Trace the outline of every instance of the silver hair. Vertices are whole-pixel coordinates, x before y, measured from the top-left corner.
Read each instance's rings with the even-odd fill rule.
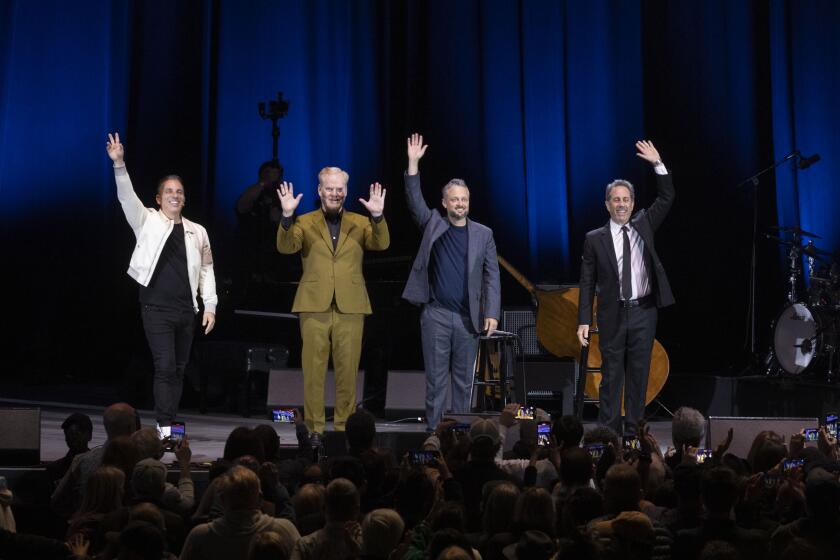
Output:
[[[463,187],[469,190],[469,188],[466,184],[464,180],[457,178],[452,178],[442,189],[442,198],[446,198],[449,189],[454,186],[458,186]]]
[[[687,407],[680,407],[674,414],[672,422],[672,440],[675,448],[680,449],[682,445],[686,444],[695,447],[700,446],[706,434],[706,420],[702,413],[693,408]]]
[[[614,188],[622,186],[627,188],[629,190],[631,199],[634,200],[635,198],[635,191],[633,185],[628,181],[624,179],[615,179],[606,186],[605,196],[605,200],[610,200],[611,192]]]

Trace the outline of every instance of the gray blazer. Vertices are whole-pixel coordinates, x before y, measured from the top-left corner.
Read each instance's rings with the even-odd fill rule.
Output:
[[[495,242],[490,228],[468,219],[467,223],[469,240],[468,251],[468,291],[470,318],[475,332],[481,332],[485,318],[500,319],[500,279]],[[430,302],[430,287],[428,267],[433,244],[449,227],[449,220],[427,206],[422,194],[419,174],[413,175],[405,174],[405,189],[408,207],[414,221],[423,231],[422,240],[403,293],[402,297],[417,306]]]

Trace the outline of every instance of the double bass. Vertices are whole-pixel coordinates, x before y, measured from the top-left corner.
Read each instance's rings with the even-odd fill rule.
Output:
[[[539,289],[506,260],[501,255],[497,255],[499,264],[506,270],[533,296],[537,303],[536,320],[536,332],[538,341],[550,352],[557,357],[579,359],[581,351],[580,343],[577,337],[579,288],[574,287],[548,291]],[[670,365],[668,355],[659,340],[654,340],[645,403],[646,405],[653,401],[662,389],[668,377]],[[601,377],[600,368],[602,360],[597,332],[591,332],[587,364],[587,368],[590,372],[585,379],[585,397],[592,399],[598,399]],[[597,326],[594,319],[597,302],[597,296],[593,308],[593,327]],[[623,396],[622,398],[622,414],[624,413]]]

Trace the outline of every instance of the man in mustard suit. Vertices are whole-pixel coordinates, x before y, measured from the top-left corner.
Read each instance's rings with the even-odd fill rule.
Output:
[[[305,421],[312,434],[313,445],[319,444],[325,426],[324,395],[325,376],[329,357],[332,351],[336,388],[334,423],[335,430],[344,431],[346,419],[355,409],[356,378],[361,351],[364,316],[372,313],[362,271],[362,259],[365,250],[386,250],[390,242],[388,227],[383,215],[386,190],[378,183],[371,184],[369,200],[358,199],[370,214],[370,218],[343,209],[349,175],[338,167],[326,167],[319,172],[318,193],[322,208],[299,216],[294,215],[303,194],[294,195],[293,184],[284,182],[278,190],[282,211],[282,219],[277,235],[277,250],[287,255],[301,250],[303,272],[291,311],[299,314],[303,346],[302,351]]]

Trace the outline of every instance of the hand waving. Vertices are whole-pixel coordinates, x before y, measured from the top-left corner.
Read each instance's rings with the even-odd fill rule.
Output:
[[[413,133],[407,140],[408,169],[407,171],[408,175],[416,175],[418,172],[418,168],[419,160],[423,157],[428,146],[423,144],[423,136],[417,133]]]
[[[292,217],[302,198],[303,194],[294,195],[293,184],[289,182],[284,181],[277,190],[278,196],[281,204],[283,217]]]
[[[106,145],[107,153],[114,163],[121,164],[124,162],[124,147],[120,141],[119,133],[109,134],[108,135],[108,141]]]
[[[386,191],[379,183],[370,184],[370,195],[367,201],[361,198],[358,201],[366,208],[373,218],[377,218],[383,214]]]
[[[641,140],[636,142],[635,146],[638,151],[636,155],[652,164],[655,164],[661,161],[659,153],[651,141],[647,140]]]

